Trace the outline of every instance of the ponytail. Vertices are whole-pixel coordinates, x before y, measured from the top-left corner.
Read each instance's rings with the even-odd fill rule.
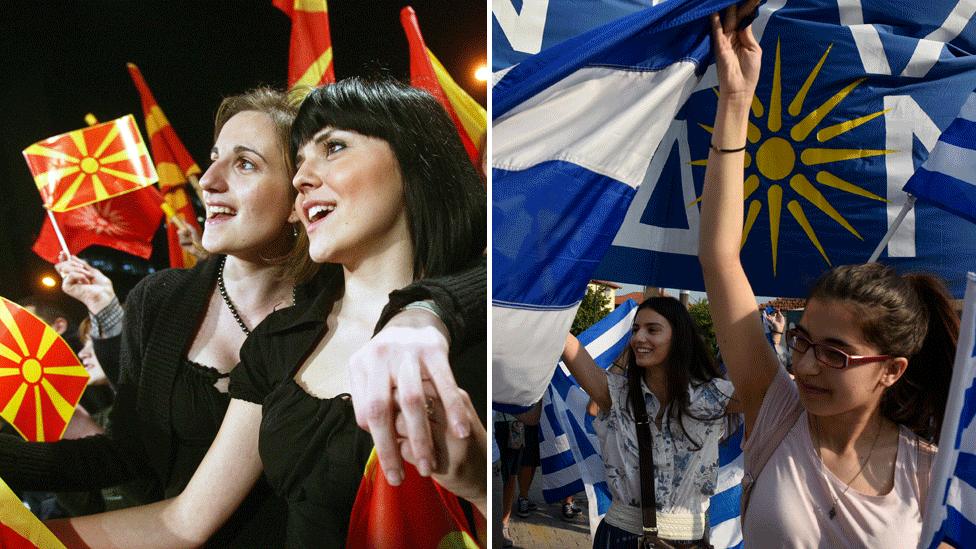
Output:
[[[950,298],[942,282],[931,275],[913,274],[902,277],[911,284],[926,312],[926,334],[920,349],[910,357],[908,366],[902,377],[885,394],[881,403],[881,412],[892,421],[904,425],[920,436],[937,444],[945,411],[960,326],[959,318],[953,309]]]

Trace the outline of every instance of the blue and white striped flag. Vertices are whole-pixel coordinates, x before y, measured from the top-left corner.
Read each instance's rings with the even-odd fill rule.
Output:
[[[940,448],[935,460],[920,544],[920,548],[936,548],[943,540],[960,549],[976,548],[976,339],[976,274],[968,273],[962,322],[945,416],[940,436]]]
[[[493,87],[493,400],[498,404],[528,406],[542,398],[589,279],[614,238],[654,153],[676,113],[693,90],[711,57],[708,15],[732,4],[735,0],[670,0],[564,41],[509,68]]]
[[[710,543],[717,549],[741,549],[743,545],[740,517],[741,483],[744,470],[741,446],[744,424],[739,415],[735,422],[738,426],[737,430],[729,437],[719,444],[719,468],[715,494],[710,499],[709,513]]]
[[[913,175],[904,187],[904,191],[917,197],[931,202],[943,209],[976,223],[976,92],[970,95],[956,118],[941,135],[934,148],[924,163]]]
[[[593,417],[587,414],[588,396],[573,378],[564,364],[560,361],[544,397],[543,413],[540,424],[540,456],[544,499],[550,504],[585,490],[588,501],[591,536],[610,505],[611,500],[602,459],[599,451],[600,445],[592,425]],[[623,352],[629,340],[637,303],[630,299],[578,336],[579,340],[601,368],[609,368],[615,358]]]

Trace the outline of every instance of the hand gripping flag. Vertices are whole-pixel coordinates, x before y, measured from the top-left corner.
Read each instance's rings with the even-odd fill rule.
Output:
[[[565,365],[560,361],[545,395],[540,423],[540,456],[543,495],[547,503],[553,503],[582,491],[587,493],[591,537],[595,536],[596,528],[609,508],[611,499],[600,449],[600,444],[592,425],[593,417],[587,414],[589,398],[569,372]],[[579,335],[579,340],[601,368],[608,369],[626,347],[629,340],[637,303],[629,300]]]
[[[150,186],[133,192],[61,213],[51,213],[55,218],[69,248],[75,254],[93,245],[106,246],[147,260],[152,254],[152,241],[163,214],[160,208],[163,198],[154,187]],[[41,231],[33,246],[33,252],[51,264],[59,262],[58,255],[61,249],[50,219],[46,217]]]
[[[368,460],[363,478],[351,513],[347,545],[351,549],[410,549],[423,547],[453,549],[477,549],[479,545],[457,497],[437,484],[430,478],[421,477],[413,466],[404,462],[404,479],[399,487],[390,486],[381,470],[374,448]]]
[[[65,549],[64,545],[43,525],[39,519],[28,510],[9,487],[0,478],[0,549]]]
[[[763,48],[762,71],[752,106],[746,140],[744,222],[741,257],[750,282],[758,295],[804,297],[820,273],[833,266],[867,261],[907,201],[904,184],[928,156],[973,91],[976,76],[976,27],[972,2],[936,0],[922,4],[888,0],[811,0],[802,2],[766,1],[752,27]],[[698,259],[699,203],[717,101],[717,80],[713,66],[677,115],[642,179],[640,188],[611,247],[592,277],[622,282],[697,290],[704,289]],[[879,260],[901,271],[931,271],[943,277],[956,297],[963,295],[965,271],[976,263],[976,226],[919,200],[884,248]]]
[[[142,188],[156,182],[157,176],[133,117],[127,114],[122,118],[48,138],[24,149],[23,153],[46,208],[55,212],[64,212]]]
[[[60,439],[83,393],[89,376],[86,370],[69,346],[53,329],[27,310],[0,296],[0,416],[8,422],[26,439],[32,441],[55,441]]]
[[[959,549],[970,549],[976,547],[976,274],[969,273],[962,319],[949,395],[940,437],[940,447],[934,463],[919,547],[935,549],[943,541]]]
[[[493,334],[493,399],[497,402],[527,406],[539,400],[545,391],[587,283],[609,247],[657,147],[666,134],[672,118],[695,87],[710,55],[708,16],[734,2],[726,0],[681,0],[665,2],[565,41],[511,67],[493,87]]]
[[[201,171],[178,136],[159,106],[138,67],[132,63],[128,63],[127,68],[140,96],[153,159],[159,178],[159,187],[163,190],[165,201],[182,220],[200,232],[195,213],[185,186],[190,180],[190,176],[200,175]],[[176,268],[190,268],[197,262],[194,256],[184,251],[179,243],[177,223],[167,223],[167,235],[169,247],[170,266]]]
[[[412,7],[406,6],[400,12],[401,23],[407,38],[410,54],[411,85],[428,91],[439,101],[449,114],[455,125],[471,161],[478,168],[480,159],[480,152],[477,147],[486,131],[487,119],[486,111],[457,84],[436,57],[426,46],[421,33],[415,12]]]
[[[956,119],[944,131],[925,162],[908,181],[904,188],[906,192],[976,224],[976,93],[971,93]]]
[[[290,18],[292,23],[289,52],[288,88],[301,85],[312,87],[334,82],[333,57],[326,0],[273,0],[273,4]]]

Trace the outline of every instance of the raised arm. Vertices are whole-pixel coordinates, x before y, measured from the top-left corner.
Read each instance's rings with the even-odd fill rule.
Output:
[[[599,366],[575,336],[568,333],[562,356],[563,361],[584,390],[596,404],[600,410],[607,411],[611,410],[611,400],[606,372]]]
[[[745,415],[747,432],[751,430],[766,391],[777,372],[778,362],[764,336],[754,293],[744,271],[739,257],[743,223],[743,187],[744,151],[749,112],[760,70],[761,50],[749,27],[738,29],[740,19],[733,5],[721,20],[717,14],[712,16],[712,38],[720,85],[720,94],[703,190],[699,255],[719,348]],[[752,9],[746,8],[740,13],[748,13]]]
[[[196,547],[204,544],[230,516],[241,503],[261,474],[262,466],[258,451],[258,435],[261,419],[261,405],[240,400],[232,399],[216,439],[184,491],[178,497],[149,505],[72,519],[51,521],[47,523],[51,530],[70,547],[125,548],[169,548]]]

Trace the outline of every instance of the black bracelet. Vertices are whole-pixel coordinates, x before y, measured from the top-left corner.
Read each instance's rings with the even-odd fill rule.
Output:
[[[741,152],[746,149],[746,145],[741,146],[743,147],[732,149],[724,149],[716,147],[713,142],[709,145],[711,149],[717,152],[724,153],[728,153]]]
[[[778,331],[774,331],[770,330],[770,333],[773,334],[782,335],[783,333],[784,332]]]

